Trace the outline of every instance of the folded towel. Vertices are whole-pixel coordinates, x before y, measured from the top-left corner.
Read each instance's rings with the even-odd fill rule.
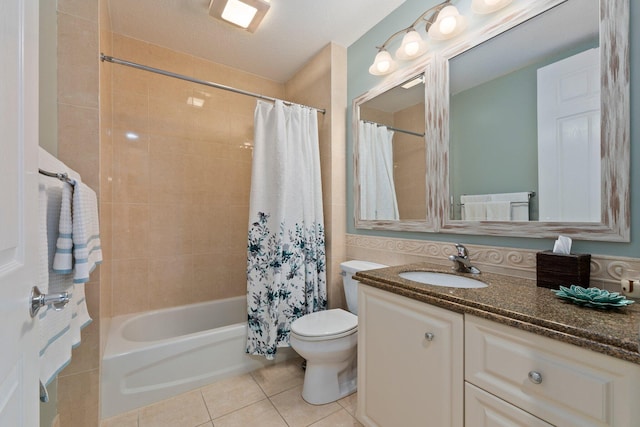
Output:
[[[486,219],[490,221],[511,221],[511,202],[507,201],[493,201],[491,202],[486,202]]]
[[[463,206],[462,212],[463,220],[472,221],[479,221],[486,220],[486,202],[466,202]]]
[[[491,201],[507,201],[511,202],[516,203],[516,202],[523,203],[529,202],[530,192],[516,192],[514,193],[501,193],[491,194]]]
[[[73,252],[75,263],[74,283],[84,283],[89,281],[89,275],[102,261],[101,242],[100,244],[98,210],[96,193],[85,184],[80,181],[75,182],[73,194],[72,236],[73,242]]]

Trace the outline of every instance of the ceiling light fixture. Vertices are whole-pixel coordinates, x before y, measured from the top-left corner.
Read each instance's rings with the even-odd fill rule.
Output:
[[[398,66],[387,49],[388,45],[398,36],[404,34],[401,45],[395,52],[395,57],[400,60],[412,60],[421,56],[427,51],[428,45],[417,29],[421,23],[425,24],[424,30],[429,37],[435,40],[446,40],[455,37],[463,32],[466,27],[466,20],[452,4],[452,0],[446,0],[427,10],[409,26],[391,35],[381,46],[377,46],[378,52],[373,63],[369,68],[369,72],[374,75],[385,75],[394,71]],[[473,0],[472,10],[477,13],[484,14],[494,12],[508,5],[513,0]]]
[[[209,14],[214,17],[223,21],[244,29],[252,33],[256,31],[257,28],[269,9],[270,5],[269,1],[265,0],[211,0],[209,7]]]

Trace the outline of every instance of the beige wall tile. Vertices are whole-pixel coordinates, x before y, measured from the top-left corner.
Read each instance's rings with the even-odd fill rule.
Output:
[[[114,260],[146,258],[150,252],[148,235],[149,231],[149,225],[148,221],[149,211],[149,206],[144,204],[136,204],[114,203],[112,213],[113,217],[112,226],[112,251]],[[114,303],[119,302],[114,299]]]
[[[58,156],[62,161],[81,175],[84,182],[92,188],[99,195],[99,117],[97,108],[88,108],[65,104],[59,104],[58,109]]]
[[[112,316],[127,314],[149,310],[149,302],[148,261],[145,259],[127,259],[125,260],[114,260],[112,263],[112,302]]]
[[[186,304],[190,302],[190,290],[193,280],[193,255],[181,255],[183,256],[156,257],[149,259],[148,287],[149,292],[148,296],[150,309],[157,309],[182,305]]]
[[[58,382],[58,409],[60,416],[61,425],[65,427],[90,427],[99,425],[99,374],[98,369],[92,370],[65,376],[60,376]]]
[[[98,23],[63,13],[58,13],[58,103],[78,105],[87,107],[98,108],[98,87],[99,83],[98,60],[99,45],[98,40]]]
[[[58,12],[71,15],[88,20],[92,22],[97,22],[98,18],[98,0],[58,0],[57,5]]]

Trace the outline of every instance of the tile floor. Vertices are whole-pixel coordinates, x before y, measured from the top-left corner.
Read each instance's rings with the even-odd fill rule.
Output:
[[[304,372],[301,368],[301,359],[297,358],[243,375],[226,379],[190,392],[102,421],[101,427],[243,427],[250,426],[273,427],[347,427],[363,426],[355,419],[356,393],[335,402],[319,406],[308,404],[302,399],[301,394]]]

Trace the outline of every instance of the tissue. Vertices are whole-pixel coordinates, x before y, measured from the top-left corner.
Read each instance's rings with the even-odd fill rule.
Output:
[[[553,253],[562,254],[571,254],[572,239],[568,237],[560,235],[558,239],[555,241],[553,249]]]

